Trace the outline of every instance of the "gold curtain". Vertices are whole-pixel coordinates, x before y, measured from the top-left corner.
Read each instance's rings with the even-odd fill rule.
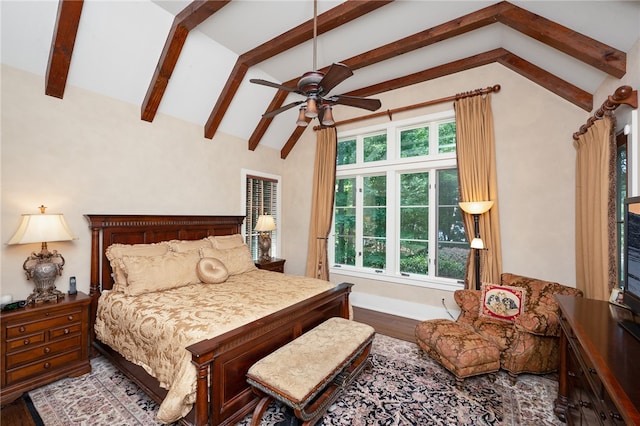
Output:
[[[496,167],[493,117],[491,106],[491,94],[484,96],[471,96],[456,100],[455,104],[456,120],[457,157],[460,193],[460,201],[495,201],[490,210],[479,217],[479,225],[480,235],[486,248],[480,252],[481,274],[481,282],[499,283],[502,266]],[[465,288],[475,288],[474,272],[475,268],[475,260],[472,249],[467,262],[467,274],[465,278]],[[468,214],[462,214],[468,240],[471,241],[475,235],[473,216]]]
[[[577,152],[576,163],[576,273],[577,287],[583,291],[586,297],[601,300],[608,300],[611,289],[616,286],[617,278],[615,215],[615,164],[616,148],[614,135],[615,121],[611,116],[605,116],[600,120],[595,121],[573,144]]]
[[[306,276],[329,280],[327,241],[331,226],[334,200],[336,167],[337,135],[335,128],[326,128],[317,131],[317,140],[312,199],[307,263],[306,268]]]

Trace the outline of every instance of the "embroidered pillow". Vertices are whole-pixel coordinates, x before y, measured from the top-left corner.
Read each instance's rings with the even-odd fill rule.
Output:
[[[199,278],[203,283],[214,284],[221,283],[227,280],[229,273],[223,262],[215,258],[206,257],[199,260],[196,271]]]
[[[479,315],[481,316],[504,321],[512,322],[520,315],[524,312],[526,289],[519,287],[505,286],[487,283],[483,283],[482,287],[481,302]]]
[[[170,252],[161,256],[122,256],[121,265],[127,276],[128,286],[123,290],[126,295],[131,296],[176,288],[192,284],[200,283],[196,270],[200,257],[197,251],[191,251],[183,253]]]
[[[116,291],[124,292],[128,284],[127,280],[127,276],[121,265],[121,260],[123,256],[139,256],[143,257],[158,256],[166,254],[169,250],[169,245],[165,242],[160,243],[148,244],[135,244],[131,245],[125,244],[112,244],[106,249],[105,254],[110,263],[112,270],[112,275],[114,283],[113,290]]]
[[[245,243],[241,234],[234,234],[232,235],[216,236],[212,236],[206,237],[211,241],[213,248],[222,250],[245,246]]]
[[[235,275],[257,269],[251,256],[248,246],[244,245],[243,246],[222,250],[211,248],[204,248],[200,249],[200,256],[203,258],[215,258],[220,260],[224,265],[230,275]]]
[[[196,251],[202,248],[207,247],[207,248],[212,247],[211,241],[207,237],[199,240],[172,240],[168,242],[171,251],[179,253],[182,253],[190,251]]]

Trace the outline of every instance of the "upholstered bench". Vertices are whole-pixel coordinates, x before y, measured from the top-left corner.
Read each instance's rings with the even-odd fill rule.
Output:
[[[257,362],[248,370],[247,381],[252,386],[255,393],[262,397],[254,411],[251,426],[259,425],[262,417],[270,402],[275,399],[292,408],[297,418],[303,421],[305,425],[313,425],[322,416],[344,388],[369,364],[368,357],[375,332],[373,328],[368,325],[336,317],[328,320]]]
[[[497,344],[477,333],[471,326],[446,319],[426,320],[416,326],[415,335],[417,343],[425,352],[453,374],[456,378],[456,384],[460,387],[464,378],[477,375],[497,372],[500,368],[500,349]]]

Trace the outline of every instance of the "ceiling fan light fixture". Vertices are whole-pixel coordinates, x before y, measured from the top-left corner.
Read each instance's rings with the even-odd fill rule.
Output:
[[[317,117],[318,115],[318,111],[317,106],[316,99],[312,97],[307,98],[307,102],[305,116],[312,119]]]
[[[298,118],[296,124],[301,127],[306,127],[308,124],[305,113],[306,112],[306,108],[305,106],[301,106],[299,110],[299,113]]]
[[[335,122],[332,115],[332,107],[329,105],[327,105],[323,107],[324,111],[321,124],[325,126],[331,126],[335,124]]]

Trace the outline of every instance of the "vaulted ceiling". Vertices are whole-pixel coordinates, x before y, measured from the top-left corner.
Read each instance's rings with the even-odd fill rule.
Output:
[[[125,1],[111,2],[64,0],[57,2],[2,2],[2,62],[45,75],[45,94],[63,99],[66,86],[70,84],[140,105],[140,119],[151,123],[160,112],[202,125],[204,137],[215,141],[216,132],[224,132],[248,140],[248,149],[255,150],[260,144],[280,149],[282,159],[288,155],[306,128],[295,126],[296,108],[269,119],[260,117],[264,112],[301,98],[297,94],[249,83],[249,78],[261,78],[294,87],[302,74],[312,69],[313,1],[236,0],[198,1]],[[640,1],[529,1],[515,2],[378,0],[319,1],[317,25],[317,66],[324,71],[334,62],[345,63],[355,72],[333,92],[347,95],[370,96],[491,63],[499,63],[588,112],[593,109],[593,93],[608,75],[619,79],[627,73],[626,53],[640,37]],[[49,36],[49,44],[31,42]],[[461,92],[476,88],[453,88]]]

